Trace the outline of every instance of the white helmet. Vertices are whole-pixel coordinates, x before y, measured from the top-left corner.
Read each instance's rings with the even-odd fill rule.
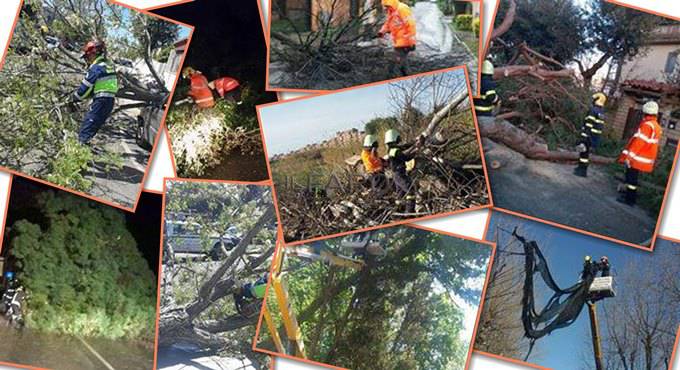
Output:
[[[484,60],[483,64],[482,65],[482,74],[491,75],[495,74],[494,73],[494,65],[488,60]]]
[[[400,137],[399,132],[393,129],[389,129],[389,130],[385,132],[384,141],[385,144],[389,144],[394,143],[398,141]]]
[[[365,136],[363,146],[367,148],[372,146],[378,143],[378,140],[376,136],[370,134]]]
[[[657,103],[653,101],[651,101],[644,104],[642,109],[644,114],[651,115],[658,115],[659,107]]]

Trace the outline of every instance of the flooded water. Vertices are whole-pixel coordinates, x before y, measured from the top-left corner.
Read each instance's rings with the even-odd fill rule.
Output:
[[[106,339],[85,338],[85,344],[75,337],[38,333],[28,329],[18,330],[7,327],[4,322],[0,322],[0,361],[48,368],[58,370],[105,369],[126,370],[144,370],[153,368],[153,344],[143,345],[136,342],[106,340]],[[92,348],[88,349],[87,345]],[[108,363],[110,367],[104,363]]]

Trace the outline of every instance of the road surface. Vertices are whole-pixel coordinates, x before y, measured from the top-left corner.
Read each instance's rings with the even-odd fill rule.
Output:
[[[85,343],[76,337],[37,333],[28,329],[18,330],[7,327],[4,320],[0,320],[0,335],[3,339],[0,343],[0,359],[5,362],[41,367],[45,367],[56,370],[88,370],[95,369],[112,370],[128,370],[151,369],[153,365],[153,344],[143,345],[134,342],[105,340],[106,339],[83,339]]]
[[[150,156],[150,152],[138,146],[135,139],[137,109],[131,109],[119,113],[109,118],[93,140],[94,146],[104,152],[120,156],[123,160],[122,167],[118,169],[108,168],[104,163],[96,162],[91,166],[85,176],[89,180],[93,181],[93,185],[88,194],[127,207],[133,206],[141,189],[144,175]],[[119,101],[118,104],[125,104]]]
[[[496,170],[488,166],[494,205],[498,207],[632,243],[639,244],[648,242],[652,237],[657,222],[646,211],[638,207],[632,207],[616,202],[618,181],[607,172],[605,167],[593,165],[589,169],[589,176],[585,178],[574,176],[572,172],[575,165],[542,161],[530,160],[504,146],[485,139],[484,144],[487,165],[496,160],[502,165]]]

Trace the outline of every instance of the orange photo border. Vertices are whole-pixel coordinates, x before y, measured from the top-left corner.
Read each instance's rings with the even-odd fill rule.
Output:
[[[153,370],[156,370],[156,362],[158,338],[158,325],[160,298],[160,292],[161,272],[160,268],[162,265],[162,235],[163,221],[161,224],[161,249],[159,252],[159,266],[157,282],[157,296],[155,330],[154,328],[155,336],[154,341]],[[12,191],[12,187],[15,175],[9,173],[9,179],[7,192],[5,202],[4,216],[2,222],[2,228],[0,231],[0,251],[2,253],[4,242],[7,218]],[[26,369],[50,370],[50,368],[37,367],[31,365],[0,361],[0,365],[4,365]],[[18,176],[49,187],[54,188],[49,185],[24,176]],[[74,195],[73,193],[62,189],[56,189],[70,195]],[[148,193],[160,195],[158,192],[152,192],[142,191],[142,193]],[[120,208],[105,204],[103,204],[118,210]],[[101,202],[86,198],[90,201],[99,203]],[[165,197],[163,196],[162,200],[164,201]]]
[[[456,238],[474,242],[491,248],[491,253],[487,265],[483,289],[480,298],[480,302],[477,308],[477,313],[475,323],[469,345],[463,370],[467,370],[469,368],[477,333],[478,325],[482,314],[485,296],[497,250],[496,243],[450,232],[414,224],[399,224],[392,227],[409,227]],[[321,366],[332,369],[345,370],[346,368],[336,366],[277,352],[256,347],[260,334],[265,308],[269,297],[269,289],[271,285],[271,278],[274,271],[274,264],[272,264],[265,293],[265,298],[262,303],[252,347],[253,351],[269,354],[270,356],[289,359],[313,365]],[[284,249],[292,245],[285,245],[279,241],[272,261],[276,260],[278,253],[283,253]],[[282,229],[279,227],[279,237],[282,237]],[[490,219],[491,211],[487,220],[487,229]]]
[[[403,77],[385,81],[380,81],[333,91],[328,91],[308,96],[304,96],[277,102],[258,105],[256,106],[258,119],[264,152],[266,158],[267,168],[273,191],[275,208],[279,227],[283,230],[285,227],[282,221],[278,204],[278,198],[275,184],[273,180],[273,176],[264,133],[264,125],[261,118],[260,109],[271,106],[285,104],[301,100],[313,99],[322,96],[336,94],[353,90],[391,83],[397,81],[408,80],[420,77],[445,73],[461,69],[464,71],[472,115],[483,168],[489,201],[487,205],[478,206],[420,217],[401,220],[385,224],[352,230],[348,230],[333,234],[316,236],[308,239],[291,241],[291,242],[286,241],[282,233],[282,242],[287,245],[297,245],[346,235],[354,233],[379,229],[387,227],[411,223],[435,218],[439,218],[453,215],[464,212],[468,212],[481,209],[488,209],[493,207],[493,201],[485,157],[483,151],[480,133],[476,115],[474,113],[473,97],[471,92],[470,83],[466,66],[458,66],[446,69]]]
[[[158,145],[161,129],[159,130],[154,140],[153,146],[147,161],[144,174],[141,181],[138,185],[138,190],[136,198],[132,207],[127,207],[121,204],[79,191],[55,184],[51,182],[28,175],[20,171],[6,167],[0,165],[0,170],[15,175],[28,178],[32,180],[58,189],[126,211],[134,213],[144,188],[145,183]],[[115,0],[106,0],[109,4],[121,6],[134,11],[137,11],[148,16],[186,27],[190,30],[187,40],[187,46],[181,59],[182,65],[189,48],[195,27],[167,18],[151,13],[147,10],[133,7],[126,4],[119,3]],[[20,0],[19,6],[17,10],[5,49],[2,52],[2,57],[0,60],[0,71],[5,63],[5,57],[21,14],[20,13],[25,0]],[[168,97],[168,102],[172,100],[180,73],[180,68],[176,74],[173,86]],[[159,129],[163,127],[170,105],[168,104],[161,119]]]
[[[325,93],[333,91],[341,91],[353,87],[364,86],[368,84],[383,82],[388,80],[375,81],[364,84],[357,85],[335,90],[292,88],[275,88],[270,86],[269,79],[270,51],[270,38],[272,15],[272,0],[261,0],[269,3],[267,21],[266,19],[267,26],[265,26],[264,12],[260,0],[257,0],[261,15],[263,31],[265,35],[265,42],[267,46],[266,73],[266,82],[265,87],[266,91],[270,91],[280,93],[291,92],[317,94],[320,93]],[[479,3],[480,7],[480,33],[478,42],[477,59],[477,78],[476,82],[477,90],[473,93],[473,97],[479,97],[481,89],[480,83],[481,81],[481,65],[486,54],[484,49],[483,34],[484,2],[489,0],[461,0],[470,3]],[[403,77],[412,77],[423,74],[444,71],[453,68],[463,66],[454,66],[446,68],[429,71]]]
[[[269,187],[273,190],[273,186],[266,182],[251,182],[224,180],[190,179],[171,177],[163,177],[163,184],[161,214],[160,243],[158,272],[157,291],[156,314],[156,324],[154,348],[154,355],[153,370],[157,370],[159,331],[162,275],[163,257],[164,250],[163,247],[164,239],[165,217],[167,194],[167,184],[169,181],[180,182],[220,184],[249,186],[247,185]],[[270,358],[270,368],[274,370],[274,358]],[[272,194],[272,202],[274,202],[273,192]],[[276,249],[272,257],[272,260],[276,253]]]
[[[651,243],[649,247],[618,239],[606,235],[588,231],[557,222],[548,220],[503,208],[498,206],[493,207],[494,210],[503,212],[526,218],[553,226],[617,243],[651,252],[654,250],[655,245],[659,232],[664,211],[668,198],[668,196],[678,160],[680,156],[680,147],[678,147],[674,156],[673,164],[669,173],[665,188],[663,200],[657,216],[654,232],[650,236]],[[501,0],[498,0],[494,12],[494,17],[491,21],[489,33],[487,41],[486,52],[488,52],[488,48],[491,41],[491,36],[493,33],[497,15]],[[631,7],[630,8],[666,17],[670,16],[648,11],[641,8]],[[617,2],[610,0],[602,0],[613,4],[620,5]]]
[[[550,368],[544,367],[536,364],[516,359],[495,354],[479,350],[474,350],[475,353],[481,355],[506,362],[542,370],[553,370]],[[532,218],[525,215],[507,211],[496,208],[489,212],[489,218],[487,222],[487,227],[485,230],[485,239],[488,232],[488,228],[493,213],[496,212],[503,213],[514,216],[518,218],[546,224],[555,227],[564,229],[564,227],[557,225],[544,222],[539,219]],[[678,346],[680,343],[680,322],[676,331],[676,338],[671,353],[671,357],[668,365],[673,366],[677,352]],[[654,241],[657,239],[663,239],[675,243],[680,243],[680,240],[668,238],[661,236],[657,236]],[[653,252],[647,248],[640,248],[651,254]],[[604,239],[611,242],[620,243],[615,240]],[[603,239],[593,235],[589,235],[597,239]],[[488,284],[489,280],[485,283]]]

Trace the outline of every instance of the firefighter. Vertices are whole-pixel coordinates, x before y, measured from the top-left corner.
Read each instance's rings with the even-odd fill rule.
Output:
[[[79,131],[79,140],[81,144],[89,145],[90,141],[97,133],[112,113],[115,101],[115,97],[118,91],[118,81],[116,71],[112,62],[107,59],[106,46],[104,41],[94,40],[87,43],[83,48],[82,58],[88,63],[89,67],[88,71],[80,86],[72,96],[73,102],[80,102],[87,98],[92,97],[92,101],[89,111],[85,116]]]
[[[597,264],[597,268],[601,273],[601,277],[607,277],[611,275],[611,267],[607,256],[602,256]]]
[[[361,156],[365,171],[368,176],[372,190],[377,190],[382,189],[385,182],[384,167],[383,159],[378,154],[378,140],[376,136],[370,134],[365,136]]]
[[[393,40],[395,64],[392,66],[397,68],[402,77],[408,75],[408,54],[416,49],[416,23],[409,6],[397,0],[382,0],[382,4],[385,9],[387,16],[385,23],[378,33],[378,37],[382,38],[387,33],[391,34]]]
[[[241,90],[239,81],[233,78],[229,77],[222,77],[210,82],[208,85],[211,89],[217,92],[220,97],[226,100],[233,101],[238,105],[242,105],[241,96]]]
[[[399,133],[395,129],[391,129],[385,132],[384,143],[388,151],[387,162],[393,174],[393,181],[398,198],[406,198],[407,208],[407,212],[413,212],[415,208],[415,198],[413,188],[413,184],[411,179],[407,172],[407,162],[413,161],[414,157],[404,153],[404,148],[401,144],[401,138]]]
[[[261,300],[265,297],[267,281],[268,281],[268,274],[265,274],[253,282],[244,284],[233,293],[234,300],[236,309],[238,313],[245,317],[252,317],[257,311],[258,307],[254,309],[253,304],[257,304],[257,301]]]
[[[600,138],[605,124],[604,117],[604,108],[607,98],[605,94],[598,92],[592,96],[592,105],[589,113],[586,117],[580,131],[581,138],[577,147],[579,154],[579,161],[578,165],[574,170],[574,175],[582,177],[587,177],[587,171],[590,161],[590,155],[600,143]]]
[[[215,100],[207,78],[199,71],[191,67],[185,67],[182,72],[183,77],[190,79],[190,87],[189,96],[198,107],[203,108],[212,108],[215,104]]]
[[[652,173],[657,157],[659,140],[662,134],[662,129],[657,120],[659,108],[658,103],[651,101],[643,105],[643,117],[635,134],[631,138],[619,157],[618,161],[625,165],[625,187],[622,194],[616,200],[627,205],[635,205],[637,197],[638,183],[639,172]]]
[[[493,121],[496,114],[497,109],[501,102],[501,100],[496,91],[496,84],[493,79],[494,71],[494,66],[489,60],[485,60],[482,65],[482,72],[480,86],[480,98],[474,98],[475,111],[478,121],[482,124],[489,120]]]

